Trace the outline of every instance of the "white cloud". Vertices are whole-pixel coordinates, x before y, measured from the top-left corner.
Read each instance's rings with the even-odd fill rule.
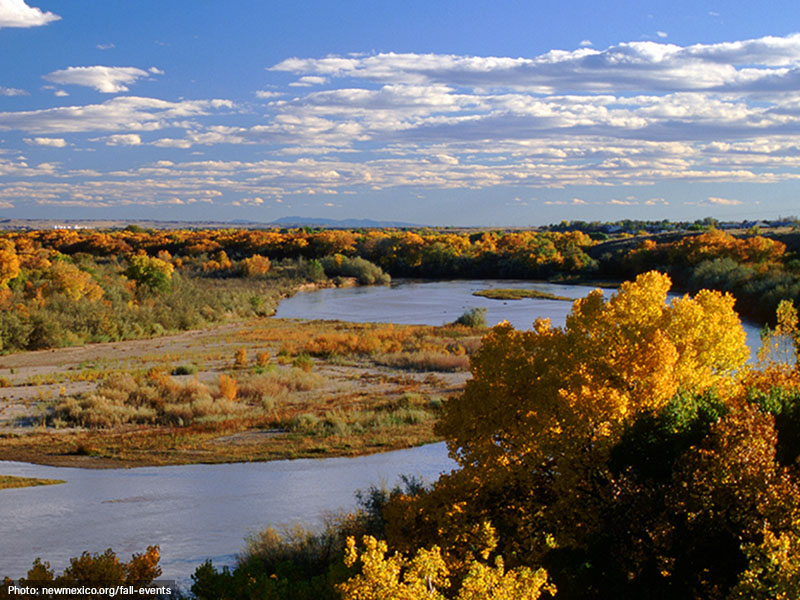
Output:
[[[263,90],[259,90],[255,92],[256,97],[262,99],[270,99],[278,97],[283,96],[283,93],[274,91]]]
[[[93,140],[116,145],[148,145],[164,148],[191,149],[208,160],[170,164],[162,163],[93,175],[85,182],[86,174],[58,165],[30,167],[15,160],[5,171],[26,178],[36,169],[58,179],[61,188],[50,182],[3,193],[9,201],[76,199],[82,193],[93,202],[167,202],[179,198],[187,205],[213,197],[199,190],[219,192],[243,206],[257,197],[267,202],[302,194],[349,194],[400,187],[419,189],[477,189],[500,187],[565,189],[569,186],[645,186],[667,181],[773,183],[800,180],[800,39],[800,35],[685,47],[656,42],[621,43],[602,50],[586,47],[525,58],[414,54],[383,54],[285,60],[273,68],[309,85],[279,88],[269,84],[253,94],[265,101],[231,119],[233,103],[221,100],[169,102],[152,98],[117,97],[102,103],[0,114],[0,130],[22,130],[29,140],[41,135],[55,139],[68,132],[96,132]],[[661,206],[667,202],[638,192],[640,200],[618,190],[617,199],[585,201],[566,194],[549,204],[572,206],[579,215],[583,204]],[[266,160],[222,160],[214,145],[249,144]],[[702,206],[724,206],[708,199]],[[147,78],[158,71],[140,71]],[[127,184],[142,181],[140,189]]]
[[[744,203],[740,200],[734,199],[730,199],[718,197],[709,197],[708,200],[709,204],[724,206],[736,206]]]
[[[66,140],[62,138],[54,138],[37,137],[33,138],[25,138],[24,140],[26,144],[37,146],[41,146],[61,148],[66,146],[67,144]]]
[[[580,47],[589,47],[593,46],[592,40],[584,39],[579,44]]]
[[[24,96],[29,95],[27,91],[21,89],[15,88],[11,88],[0,86],[0,96]]]
[[[105,143],[110,146],[130,146],[139,145],[142,143],[140,135],[136,134],[115,134],[105,138]]]
[[[96,45],[96,48],[102,50],[106,50],[115,48],[115,45],[112,43],[101,43]]]
[[[167,138],[162,138],[152,142],[152,145],[159,147],[167,147],[187,149],[192,147],[192,143],[190,140],[183,139]]]
[[[648,41],[621,43],[601,50],[585,47],[572,51],[554,50],[532,58],[486,57],[433,54],[382,54],[314,59],[289,58],[275,65],[270,69],[298,74],[301,82],[308,77],[355,77],[372,81],[421,85],[440,84],[470,87],[501,87],[545,93],[564,91],[672,91],[746,89],[766,86],[770,89],[796,89],[797,73],[794,68],[800,61],[800,33],[783,37],[766,37],[735,42],[686,46]]]
[[[77,85],[91,87],[102,93],[115,93],[128,91],[128,85],[148,76],[148,72],[152,74],[164,74],[154,67],[147,71],[132,67],[88,66],[90,67],[69,67],[63,70],[58,70],[43,76],[46,80],[63,85]]]
[[[114,98],[100,104],[62,107],[30,111],[8,112],[0,112],[0,130],[21,130],[34,134],[54,134],[72,132],[111,131],[153,131],[181,124],[184,119],[207,115],[216,110],[233,108],[233,103],[227,100],[212,100],[171,102],[150,98],[128,96]]]
[[[667,38],[668,36],[669,35],[665,32],[661,31],[657,31],[656,34],[659,38]]]
[[[326,83],[328,79],[325,77],[308,75],[310,76],[302,76],[298,81],[288,84],[294,87],[308,87],[316,85],[320,85]]]
[[[17,27],[24,28],[44,25],[60,19],[61,17],[50,12],[44,12],[38,8],[28,6],[24,0],[0,0],[0,28],[7,27]]]
[[[230,203],[234,206],[259,206],[265,203],[263,197],[254,197],[252,198],[244,198],[240,200]]]
[[[565,206],[584,206],[589,205],[589,202],[585,201],[580,198],[575,197],[570,201],[561,200],[551,201],[545,201],[542,203],[546,205]]]

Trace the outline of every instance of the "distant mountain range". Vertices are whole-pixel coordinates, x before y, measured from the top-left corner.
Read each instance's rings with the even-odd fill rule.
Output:
[[[418,228],[423,226],[418,224],[396,221],[377,221],[369,219],[343,219],[339,220],[323,218],[306,217],[296,216],[288,216],[275,220],[270,223],[284,227],[300,227],[305,226],[320,227],[345,228]]]
[[[425,226],[417,224],[397,221],[378,221],[367,219],[344,219],[340,220],[321,218],[294,216],[288,216],[269,222],[262,222],[250,220],[214,221],[184,221],[129,219],[0,219],[0,230],[61,229],[121,229],[127,226],[135,225],[143,228],[164,229],[198,228],[219,229],[234,227],[257,229],[277,227],[283,228],[298,227],[313,227],[351,229],[360,228],[420,228]]]

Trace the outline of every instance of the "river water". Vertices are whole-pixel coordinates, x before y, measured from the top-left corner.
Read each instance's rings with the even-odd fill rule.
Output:
[[[271,524],[320,524],[324,512],[355,506],[354,491],[382,483],[393,486],[402,474],[417,475],[432,481],[456,465],[448,458],[444,443],[358,458],[309,459],[271,462],[100,470],[60,468],[0,461],[0,474],[63,479],[66,484],[0,491],[0,577],[7,575],[15,579],[25,574],[37,556],[49,561],[56,570],[62,570],[70,558],[84,551],[101,552],[110,546],[124,559],[154,543],[161,545],[163,578],[185,580],[205,559],[211,558],[216,565],[233,564],[247,534]],[[592,288],[544,283],[482,280],[478,281],[396,282],[390,287],[340,288],[298,294],[280,303],[276,317],[427,324],[438,325],[452,321],[472,307],[486,307],[490,325],[506,319],[517,328],[528,328],[536,317],[550,318],[554,325],[563,325],[571,302],[535,299],[501,301],[472,296],[473,291],[496,287],[523,287],[577,299],[587,294]],[[744,324],[752,350],[759,346],[759,328],[753,324]]]
[[[287,461],[96,470],[50,467],[16,462],[0,461],[0,474],[61,479],[68,483],[48,486],[0,490],[0,578],[7,575],[15,579],[25,575],[35,558],[40,556],[60,572],[68,563],[68,559],[84,551],[101,552],[110,547],[124,560],[154,544],[161,545],[163,579],[185,580],[208,557],[217,565],[233,565],[236,553],[243,548],[245,535],[270,525],[320,525],[325,512],[356,507],[354,491],[385,483],[389,487],[398,483],[400,475],[416,475],[430,482],[456,466],[448,457],[444,443],[355,458],[303,459]]]
[[[453,321],[467,310],[478,307],[487,308],[487,324],[492,325],[505,320],[518,329],[528,329],[537,317],[549,318],[554,326],[563,326],[572,302],[543,299],[497,300],[471,295],[476,291],[495,288],[519,288],[535,290],[573,299],[582,298],[595,288],[586,286],[566,285],[510,280],[468,280],[434,281],[397,280],[390,286],[342,288],[332,288],[309,292],[301,292],[281,302],[275,316],[281,318],[336,319],[345,321],[440,325]],[[747,336],[747,343],[754,358],[760,345],[760,326],[744,321],[743,327]],[[603,293],[608,297],[615,291],[606,288]],[[678,294],[670,294],[670,298],[680,297]]]

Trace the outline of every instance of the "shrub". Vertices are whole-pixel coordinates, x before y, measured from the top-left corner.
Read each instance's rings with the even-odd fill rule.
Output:
[[[253,278],[265,275],[270,270],[271,264],[268,257],[256,254],[248,258],[243,259],[240,263],[240,268],[244,277]]]
[[[248,363],[247,350],[244,348],[239,348],[235,354],[234,363],[236,367],[246,367]]]
[[[261,367],[266,367],[270,362],[271,356],[270,352],[266,351],[261,352],[257,353],[256,358],[257,365]]]
[[[340,254],[321,258],[321,263],[326,275],[330,277],[342,276],[343,277],[354,277],[361,285],[388,284],[392,278],[377,265],[360,257],[349,258]]]
[[[273,367],[265,373],[240,381],[238,395],[240,399],[262,403],[284,398],[291,392],[301,392],[319,388],[325,384],[326,379],[318,374],[306,372],[299,368],[281,369]]]
[[[174,269],[173,265],[160,259],[141,254],[133,256],[129,259],[129,264],[125,271],[125,275],[130,279],[136,282],[138,286],[142,286],[152,291],[166,291],[169,289],[173,271]]]
[[[301,354],[294,359],[292,363],[294,367],[298,368],[307,373],[311,371],[314,365],[313,359],[309,356],[305,354]]]
[[[149,546],[145,553],[133,555],[130,561],[122,563],[110,547],[103,553],[92,554],[85,552],[79,557],[71,558],[69,565],[60,576],[56,576],[48,563],[37,558],[25,578],[20,579],[20,584],[37,587],[44,584],[69,585],[95,584],[110,585],[148,585],[160,576],[162,572],[158,565],[160,558],[159,546]]]
[[[49,419],[51,423],[59,422],[93,428],[106,428],[131,423],[173,425],[185,425],[212,417],[231,417],[243,414],[246,408],[232,401],[235,396],[235,380],[229,378],[234,386],[224,393],[230,394],[233,390],[233,397],[229,398],[223,393],[221,398],[215,401],[206,385],[194,380],[181,386],[159,371],[151,371],[147,376],[136,378],[128,374],[112,374],[94,391],[75,397],[59,398]]]
[[[236,398],[238,389],[236,378],[220,373],[218,382],[220,395],[227,400],[232,401]]]
[[[483,328],[487,327],[487,323],[486,319],[487,309],[483,307],[476,307],[466,311],[451,324],[458,325],[462,325],[473,328]]]

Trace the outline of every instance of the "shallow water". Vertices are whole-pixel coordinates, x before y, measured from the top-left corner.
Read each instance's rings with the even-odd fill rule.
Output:
[[[536,317],[549,318],[554,326],[562,326],[571,307],[571,302],[542,299],[495,300],[472,295],[475,291],[494,288],[515,288],[532,289],[574,299],[585,297],[594,287],[510,280],[468,280],[434,281],[397,280],[390,286],[380,286],[345,288],[333,288],[299,293],[281,302],[275,316],[281,318],[325,319],[362,322],[391,322],[405,324],[441,325],[455,320],[467,310],[477,307],[487,307],[487,323],[492,325],[505,320],[518,329],[529,329]],[[747,336],[747,343],[754,358],[760,345],[760,326],[744,321],[743,326]],[[604,289],[604,294],[609,297],[615,290]],[[669,297],[679,297],[676,293]]]
[[[294,524],[319,525],[325,512],[355,507],[354,491],[383,483],[393,487],[403,474],[416,475],[430,481],[455,467],[443,443],[355,458],[301,459],[289,461],[95,470],[51,467],[4,461],[0,463],[0,474],[67,480],[62,485],[0,490],[0,576],[23,577],[36,557],[41,557],[59,572],[68,564],[68,559],[84,551],[101,552],[110,546],[124,560],[154,544],[161,545],[163,578],[185,580],[205,559],[211,558],[216,565],[232,564],[248,533],[273,524]]]

